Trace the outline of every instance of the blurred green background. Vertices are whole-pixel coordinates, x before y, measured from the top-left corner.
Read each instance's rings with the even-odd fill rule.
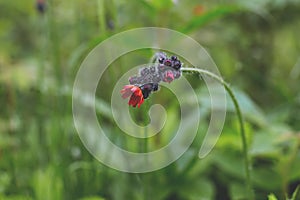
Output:
[[[228,113],[222,134],[214,150],[205,158],[201,160],[197,158],[198,150],[209,121],[210,109],[205,85],[197,75],[186,75],[199,95],[203,115],[207,123],[202,123],[196,140],[183,157],[166,168],[146,174],[128,174],[111,169],[101,164],[90,155],[81,142],[73,125],[72,110],[72,87],[75,76],[80,64],[90,50],[103,40],[116,33],[133,28],[149,26],[165,27],[180,31],[192,37],[205,47],[216,63],[225,80],[231,84],[241,106],[246,122],[246,129],[251,158],[253,163],[252,176],[256,199],[268,199],[268,195],[275,194],[269,199],[284,199],[286,195],[290,196],[300,182],[300,51],[300,0],[213,0],[207,1],[185,0],[76,0],[70,1],[48,0],[20,0],[14,1],[0,0],[0,196],[1,200],[37,199],[42,200],[76,199],[85,200],[153,200],[246,199],[242,148],[237,120],[232,104],[228,103]],[[137,152],[142,150],[144,143],[128,138],[116,127],[109,110],[111,90],[118,79],[138,60],[144,64],[156,51],[144,50],[123,56],[111,65],[103,78],[103,89],[98,90],[96,104],[98,119],[105,128],[111,140],[121,146]],[[150,106],[151,101],[161,103],[166,109],[171,122],[164,130],[161,138],[149,140],[150,146],[155,147],[163,146],[172,138],[178,123],[178,103],[169,91],[162,89],[143,105]],[[146,110],[131,109],[133,115],[139,115]],[[141,123],[148,120],[142,118]]]

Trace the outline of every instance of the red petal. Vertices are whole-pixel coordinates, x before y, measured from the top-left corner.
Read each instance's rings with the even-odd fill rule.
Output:
[[[130,95],[130,98],[128,102],[128,104],[134,106],[132,107],[136,107],[138,104],[138,108],[144,101],[144,100],[143,96],[142,91],[138,86],[132,85],[125,85],[121,91],[119,92],[122,94],[122,98],[128,98]]]
[[[121,91],[119,92],[122,94],[122,98],[125,98],[123,99],[130,97],[133,93],[132,88],[137,87],[133,85],[125,85]]]

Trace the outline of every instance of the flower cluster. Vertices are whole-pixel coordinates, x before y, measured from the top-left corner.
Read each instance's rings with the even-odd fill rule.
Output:
[[[170,83],[174,80],[179,78],[181,75],[180,69],[182,65],[181,61],[175,56],[167,57],[166,53],[156,53],[156,63],[152,66],[143,68],[139,70],[139,74],[135,76],[130,77],[129,80],[130,85],[126,85],[121,91],[122,97],[126,98],[130,97],[128,104],[134,107],[138,104],[138,108],[144,101],[144,99],[147,99],[151,93],[158,90],[160,82],[166,82]]]

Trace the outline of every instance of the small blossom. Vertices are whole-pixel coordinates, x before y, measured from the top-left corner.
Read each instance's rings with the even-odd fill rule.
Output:
[[[137,104],[139,108],[144,101],[144,99],[142,91],[140,87],[133,85],[126,85],[126,87],[125,85],[121,91],[122,97],[123,99],[128,98],[130,95],[130,98],[128,104],[134,106],[132,107],[136,107]]]
[[[171,70],[167,70],[164,74],[163,81],[166,82],[170,83],[171,82],[174,80],[174,75]]]
[[[172,64],[171,60],[168,59],[164,61],[164,65],[167,66],[171,66]]]

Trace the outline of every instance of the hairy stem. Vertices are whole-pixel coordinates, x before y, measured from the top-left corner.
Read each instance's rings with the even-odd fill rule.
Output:
[[[251,169],[251,164],[250,157],[248,151],[248,146],[245,131],[243,118],[240,107],[236,98],[233,92],[228,83],[225,82],[222,78],[215,74],[209,71],[203,69],[195,68],[185,68],[181,68],[182,73],[183,72],[193,72],[197,73],[201,75],[206,75],[212,78],[217,81],[224,86],[225,89],[228,93],[234,105],[239,122],[240,126],[240,130],[243,148],[243,153],[245,165],[246,181],[247,188],[248,198],[252,200],[254,199],[254,195],[252,187],[251,176],[250,177]]]

